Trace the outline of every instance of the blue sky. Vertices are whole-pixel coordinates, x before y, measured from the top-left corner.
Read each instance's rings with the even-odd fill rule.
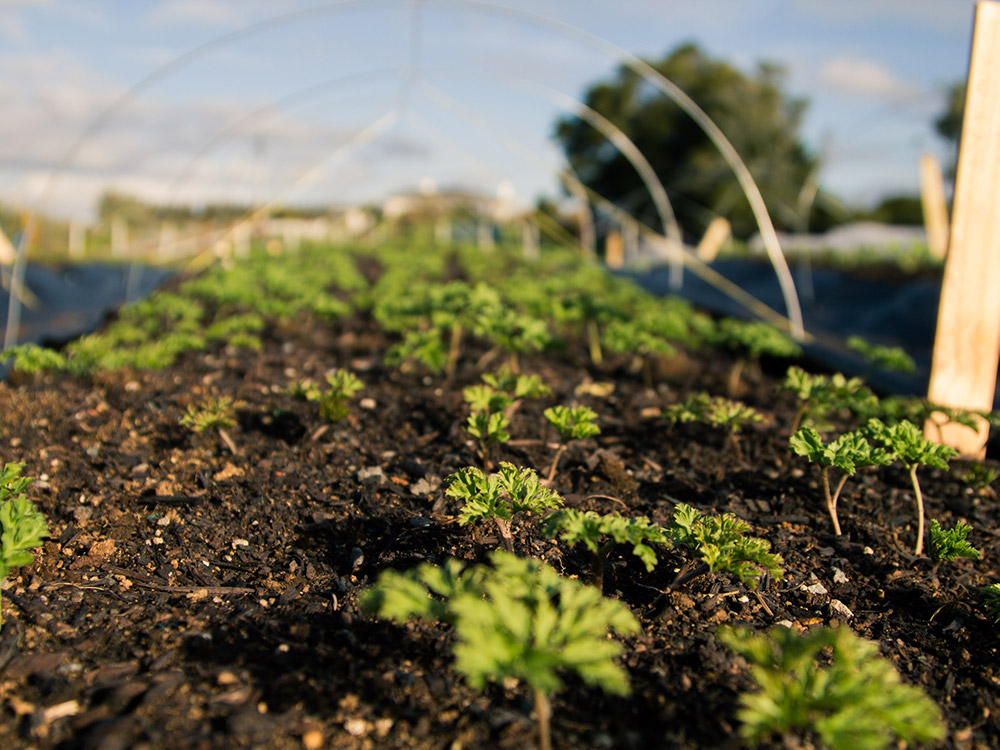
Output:
[[[917,191],[917,164],[921,152],[950,157],[931,124],[943,107],[945,88],[967,72],[974,0],[494,0],[490,3],[467,0],[348,0],[321,4],[316,0],[0,0],[0,201],[63,215],[88,216],[100,191],[117,188],[157,202],[276,201],[290,203],[350,203],[376,200],[388,193],[429,185],[473,187],[491,193],[502,190],[524,203],[555,192],[562,157],[551,141],[553,122],[591,81],[609,75],[618,64],[606,43],[636,56],[659,57],[686,40],[749,71],[765,59],[787,68],[786,91],[810,100],[802,137],[823,159],[821,184],[849,204],[866,205],[885,193]],[[97,129],[94,120],[136,85],[138,92]],[[204,51],[179,65],[178,57],[198,48]],[[69,164],[59,163],[85,133]]]

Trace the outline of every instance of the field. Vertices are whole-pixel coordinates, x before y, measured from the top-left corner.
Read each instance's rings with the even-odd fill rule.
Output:
[[[788,448],[800,403],[782,384],[788,367],[809,362],[724,344],[721,321],[639,292],[561,254],[531,268],[465,248],[433,249],[402,247],[310,250],[276,259],[263,254],[230,272],[175,282],[161,300],[139,305],[38,372],[23,363],[1,389],[0,457],[35,479],[26,492],[49,521],[49,535],[31,564],[13,568],[4,583],[0,660],[0,746],[7,748],[524,748],[536,742],[535,704],[526,680],[503,679],[474,690],[454,666],[455,628],[428,619],[397,623],[360,612],[361,595],[387,570],[409,571],[421,563],[484,563],[502,542],[493,523],[461,524],[462,503],[445,491],[463,467],[530,466],[570,507],[670,525],[679,505],[739,518],[783,560],[781,577],[759,569],[756,578],[705,570],[691,547],[658,543],[651,569],[624,543],[610,548],[602,593],[628,607],[641,629],[615,638],[631,693],[612,695],[568,672],[551,702],[554,748],[740,747],[739,696],[756,688],[746,661],[719,639],[720,626],[807,631],[840,623],[875,643],[906,684],[920,686],[939,708],[947,731],[940,747],[1000,748],[998,630],[979,591],[1000,578],[997,498],[988,482],[968,482],[969,460],[919,470],[927,517],[949,529],[964,520],[981,558],[944,562],[914,551],[917,533],[911,477],[900,463],[860,470],[844,486],[836,537],[824,501],[819,469]],[[509,413],[508,440],[482,445],[466,430],[471,407],[462,391],[506,367],[541,378],[550,394],[519,398]],[[520,513],[512,523],[514,552],[543,561],[568,580],[588,579],[588,549],[548,536],[536,514]],[[670,422],[662,414],[702,392],[745,404],[763,417],[733,432],[703,420]],[[563,441],[543,412],[554,404],[588,406],[601,432],[566,444],[551,481],[544,480]],[[183,420],[217,399],[233,399],[234,425],[197,431]],[[336,369],[354,374],[364,387],[322,411],[325,377]],[[816,735],[804,730],[763,740],[764,747],[815,747]],[[824,435],[860,426],[851,410],[835,410]],[[657,320],[638,334],[607,335],[628,314],[630,321]]]

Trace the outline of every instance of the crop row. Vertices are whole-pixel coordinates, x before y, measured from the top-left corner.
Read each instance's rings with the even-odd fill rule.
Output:
[[[542,377],[521,371],[521,354],[563,350],[580,341],[594,367],[601,367],[609,354],[629,361],[629,369],[651,386],[658,361],[700,347],[724,347],[736,353],[726,396],[698,393],[663,410],[665,423],[702,422],[724,430],[733,453],[742,456],[740,436],[745,427],[768,417],[737,400],[741,378],[768,360],[795,358],[801,351],[787,336],[764,324],[710,317],[678,299],[657,299],[570,254],[550,253],[535,265],[516,263],[509,256],[458,247],[438,250],[389,245],[383,248],[304,248],[298,255],[273,258],[262,252],[233,268],[208,272],[126,308],[102,332],[81,338],[59,353],[27,344],[4,353],[23,376],[45,371],[81,376],[103,369],[168,367],[186,352],[212,347],[259,348],[263,330],[310,315],[333,324],[358,315],[372,319],[397,341],[384,355],[387,365],[422,370],[451,384],[473,338],[489,349],[477,364],[483,383],[464,388],[465,432],[476,446],[481,465],[463,468],[446,479],[446,495],[461,503],[459,524],[493,523],[505,549],[492,554],[489,565],[467,565],[455,559],[402,572],[385,570],[358,605],[371,615],[401,621],[415,617],[447,623],[456,630],[455,666],[475,688],[514,676],[533,689],[541,747],[549,747],[550,696],[564,685],[559,675],[571,672],[608,692],[627,693],[629,677],[615,661],[622,647],[607,634],[632,634],[639,625],[623,602],[603,596],[603,561],[613,545],[628,545],[649,571],[657,565],[657,546],[685,548],[691,557],[672,585],[679,586],[696,575],[727,571],[749,587],[781,576],[783,561],[736,516],[703,513],[681,503],[664,527],[639,517],[572,510],[551,486],[569,443],[600,434],[596,413],[577,404],[553,404],[543,414],[559,438],[544,476],[496,457],[509,440],[511,419],[525,400],[552,397]],[[745,738],[755,742],[775,734],[810,732],[830,747],[884,747],[897,740],[928,741],[944,734],[938,709],[917,689],[903,684],[890,663],[878,657],[877,645],[858,639],[849,628],[817,628],[801,634],[779,627],[763,635],[739,629],[720,630],[720,639],[750,662],[759,691],[743,696],[740,717]],[[839,535],[838,503],[848,478],[864,467],[900,462],[913,480],[918,524],[915,553],[923,553],[924,513],[917,467],[947,465],[951,452],[924,439],[916,426],[938,407],[918,399],[878,398],[859,378],[811,374],[792,365],[781,387],[797,397],[800,410],[788,436],[790,449],[819,467],[831,522]],[[20,464],[7,464],[0,479],[1,574],[26,563],[47,532],[44,520],[27,499]],[[515,555],[516,522],[533,519],[545,535],[568,545],[582,544],[594,555],[589,584],[561,576],[544,562]],[[364,384],[356,374],[340,368],[327,373],[325,385],[302,379],[286,384],[287,395],[315,403],[320,417],[333,423],[345,419]],[[215,431],[234,454],[232,400],[224,394],[189,408],[181,423],[195,431]],[[929,530],[932,554],[940,561],[979,554],[967,541],[968,525],[945,530],[933,519]],[[908,366],[902,353],[855,341],[855,346],[879,366]],[[1000,583],[985,592],[990,616],[1000,617]],[[971,415],[949,412],[949,418],[966,423]]]

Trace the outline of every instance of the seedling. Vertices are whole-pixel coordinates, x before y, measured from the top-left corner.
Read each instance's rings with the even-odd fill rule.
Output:
[[[791,428],[792,435],[801,425],[811,426],[818,430],[825,430],[830,427],[829,418],[832,414],[845,409],[857,415],[868,417],[876,413],[878,409],[878,399],[861,378],[847,378],[839,372],[829,376],[809,373],[798,366],[790,366],[786,372],[786,376],[781,388],[795,393],[800,403]]]
[[[437,330],[407,332],[403,340],[389,348],[384,359],[386,365],[396,367],[407,361],[417,361],[424,365],[430,372],[439,373],[444,370],[448,362],[448,353],[440,334]]]
[[[609,350],[632,355],[634,363],[633,370],[642,370],[645,387],[652,387],[652,358],[659,355],[671,356],[676,354],[676,349],[670,341],[644,327],[639,320],[614,320],[607,325],[601,337],[601,341]]]
[[[607,556],[615,544],[624,543],[633,545],[632,551],[645,565],[647,572],[653,570],[657,563],[657,557],[651,544],[672,545],[665,529],[650,522],[647,517],[625,518],[617,512],[601,515],[591,511],[581,511],[573,509],[562,509],[548,515],[543,522],[543,533],[550,537],[557,537],[571,546],[583,542],[593,555],[591,582],[598,590],[603,591],[604,570]]]
[[[626,695],[630,692],[627,673],[614,662],[623,647],[608,634],[634,634],[640,626],[626,606],[617,600],[602,597],[597,589],[559,575],[554,569],[538,561],[496,551],[491,556],[492,568],[482,565],[466,568],[452,558],[441,568],[425,563],[410,572],[382,571],[375,585],[360,596],[361,611],[400,622],[415,618],[443,621],[453,627],[458,638],[454,648],[455,666],[473,688],[481,690],[490,682],[501,682],[512,678],[525,681],[532,690],[538,722],[539,745],[542,750],[551,750],[551,696],[563,688],[562,673],[574,672],[586,683],[615,694]]]
[[[348,401],[365,385],[352,373],[343,369],[337,369],[327,374],[326,379],[330,389],[318,394],[319,411],[321,416],[328,421],[333,422],[341,421],[349,415]]]
[[[790,439],[790,446],[795,453],[820,466],[826,505],[837,536],[842,534],[837,511],[838,499],[848,478],[854,475],[857,469],[863,467],[887,465],[892,462],[892,457],[881,448],[872,446],[860,432],[856,431],[843,434],[828,444],[824,444],[819,434],[812,427],[801,427]],[[830,468],[839,469],[842,473],[835,489],[831,492]]]
[[[293,381],[286,387],[286,392],[294,398],[303,401],[311,401],[318,400],[321,394],[319,387],[311,379],[302,379]]]
[[[498,307],[483,310],[476,321],[474,328],[475,333],[492,341],[495,347],[507,354],[508,358],[507,362],[511,371],[515,373],[519,372],[518,354],[542,350],[551,343],[552,338],[545,321],[531,316],[519,313],[509,307]]]
[[[702,422],[726,429],[728,441],[739,461],[744,457],[739,438],[739,434],[747,424],[767,421],[761,413],[741,402],[721,397],[711,397],[703,392],[690,396],[687,401],[667,407],[661,415],[672,424],[679,422]]]
[[[61,371],[70,369],[69,364],[64,356],[56,351],[30,342],[7,348],[0,355],[0,361],[13,360],[12,366],[15,371],[31,375],[43,372]]]
[[[477,467],[467,467],[456,472],[448,478],[449,485],[445,492],[447,496],[465,501],[459,516],[459,522],[462,526],[479,521],[493,520],[499,531],[502,543],[507,551],[513,553],[513,541],[512,524],[514,514],[520,512],[539,514],[546,510],[561,507],[564,503],[563,498],[553,491],[540,485],[534,470],[530,468],[518,468],[507,462],[501,462],[498,472],[487,475]]]
[[[940,562],[949,562],[958,557],[963,557],[977,559],[981,557],[980,551],[967,542],[967,535],[973,528],[961,521],[957,522],[955,527],[951,529],[943,529],[937,520],[931,520],[929,528],[930,545],[934,558]]]
[[[4,580],[12,567],[30,564],[33,560],[31,550],[41,546],[43,539],[48,533],[47,523],[44,517],[23,493],[33,479],[20,476],[24,465],[20,463],[6,463],[0,473],[0,580]],[[0,609],[0,627],[2,627],[2,609]]]
[[[770,552],[770,543],[760,538],[746,536],[751,527],[731,514],[708,516],[685,504],[678,503],[672,520],[667,529],[667,534],[674,543],[686,546],[698,555],[704,567],[703,572],[731,572],[751,588],[756,588],[759,578],[765,571],[775,578],[781,578],[783,573],[781,556]],[[677,585],[686,579],[698,574],[682,571],[673,585]]]
[[[512,404],[511,398],[505,393],[497,390],[489,385],[481,384],[463,388],[463,397],[473,410],[467,420],[466,430],[478,443],[484,466],[488,471],[492,466],[492,449],[495,444],[506,443],[511,438],[508,430],[510,423],[507,411]]]
[[[516,407],[523,399],[548,397],[552,395],[552,390],[538,374],[520,374],[512,372],[507,366],[502,366],[497,373],[485,373],[481,376],[484,383],[505,394],[512,400],[512,406]]]
[[[765,355],[783,358],[795,358],[801,356],[803,350],[794,340],[771,325],[760,321],[745,321],[734,318],[727,318],[720,321],[712,335],[714,342],[743,353],[730,371],[729,384],[729,392],[732,396],[739,391],[742,372],[749,367],[758,372],[761,357]]]
[[[987,467],[979,463],[971,463],[962,476],[962,481],[975,489],[989,491],[995,495],[992,485],[1000,475],[1000,471],[994,468]]]
[[[900,347],[891,347],[874,344],[857,335],[848,337],[846,344],[849,348],[860,354],[866,360],[871,370],[890,370],[906,374],[916,374],[917,368],[915,361]]]
[[[980,591],[984,606],[990,619],[996,624],[1000,624],[1000,583],[993,583],[981,588]]]
[[[571,441],[584,439],[600,434],[601,430],[596,424],[597,414],[591,408],[584,406],[567,407],[560,404],[546,409],[543,413],[548,422],[555,427],[560,436],[560,445],[554,457],[547,475],[547,480],[551,482],[555,475],[559,460]]]
[[[905,421],[889,426],[877,419],[870,419],[865,430],[871,438],[883,444],[892,455],[906,466],[914,489],[917,508],[918,527],[915,554],[921,555],[923,551],[924,521],[923,498],[917,476],[917,469],[921,466],[930,466],[942,469],[947,469],[949,458],[957,455],[957,451],[949,446],[932,442],[924,438],[922,432],[911,422]]]
[[[197,406],[193,404],[189,405],[185,414],[180,420],[180,424],[189,427],[199,433],[211,430],[217,430],[219,436],[233,455],[238,453],[236,446],[226,430],[236,425],[235,409],[232,398],[223,396],[216,399],[209,398]]]
[[[945,737],[945,729],[938,706],[918,687],[904,684],[891,662],[880,655],[877,643],[859,638],[847,626],[814,629],[800,633],[778,625],[763,635],[745,629],[719,628],[718,639],[747,660],[759,691],[743,694],[740,699],[741,735],[751,744],[759,744],[779,734],[785,746],[820,746],[838,750],[876,750],[895,747],[900,743],[925,743]]]

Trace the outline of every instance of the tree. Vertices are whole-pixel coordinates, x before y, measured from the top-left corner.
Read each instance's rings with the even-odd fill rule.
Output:
[[[965,81],[960,81],[952,84],[948,89],[945,109],[934,122],[935,128],[940,136],[954,148],[954,157],[956,162],[964,112],[966,89]],[[953,180],[956,166],[954,161],[948,168],[948,174]]]
[[[781,228],[801,225],[798,195],[818,163],[797,137],[806,102],[781,93],[783,70],[773,64],[761,64],[751,78],[726,62],[710,59],[695,44],[684,44],[651,66],[686,92],[716,123],[738,151],[759,186],[773,221]],[[683,232],[697,238],[716,214],[729,218],[736,236],[748,237],[758,228],[737,180],[725,160],[698,125],[658,89],[623,64],[611,79],[599,81],[588,87],[583,101],[616,125],[635,142],[662,181]],[[663,230],[653,204],[634,167],[599,132],[575,115],[558,120],[554,134],[584,184],[656,230]]]

